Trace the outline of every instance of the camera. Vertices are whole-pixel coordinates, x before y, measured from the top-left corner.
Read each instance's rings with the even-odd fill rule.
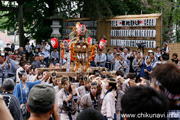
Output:
[[[51,77],[56,77],[56,72],[52,72],[51,75]]]

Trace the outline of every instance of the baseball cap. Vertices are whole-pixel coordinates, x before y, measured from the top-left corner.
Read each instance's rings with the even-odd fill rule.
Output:
[[[150,53],[154,51],[150,50],[148,50],[149,53],[150,51]]]
[[[28,99],[29,104],[36,105],[44,106],[48,106],[54,104],[55,100],[55,91],[53,87],[47,84],[36,84],[30,91]]]

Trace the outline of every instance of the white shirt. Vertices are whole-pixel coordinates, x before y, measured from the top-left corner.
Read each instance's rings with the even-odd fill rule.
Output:
[[[107,52],[107,61],[109,62],[113,62],[114,58],[114,55],[112,54],[108,54]]]
[[[29,54],[32,50],[32,49],[31,45],[27,45],[26,44],[25,49]]]
[[[45,58],[50,57],[50,45],[48,44],[46,44],[43,49],[42,52],[43,53]],[[46,50],[45,51],[45,49],[46,49]]]

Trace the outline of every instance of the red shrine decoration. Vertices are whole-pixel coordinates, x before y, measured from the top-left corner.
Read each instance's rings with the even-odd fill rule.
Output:
[[[57,38],[52,38],[51,40],[51,44],[53,48],[58,48],[58,42]]]

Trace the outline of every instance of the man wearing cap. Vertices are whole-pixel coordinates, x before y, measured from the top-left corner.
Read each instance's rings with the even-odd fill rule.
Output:
[[[3,53],[1,53],[0,60],[0,87],[1,87],[4,80],[7,76],[10,65],[9,63],[8,65],[8,57],[5,61],[5,54]]]
[[[29,119],[30,120],[49,120],[50,117],[53,113],[55,105],[54,106],[55,102],[55,91],[53,87],[46,84],[38,84],[40,85],[35,85],[31,90],[29,94],[27,105],[28,111],[29,111],[31,115]]]
[[[106,57],[106,56],[103,52],[102,54],[102,50],[98,50],[98,54],[96,55],[95,60],[96,67],[99,67],[97,66],[101,67],[105,67]]]
[[[148,54],[144,57],[145,59],[144,63],[146,63],[146,59],[149,58],[150,58],[150,53],[154,52],[152,50],[148,50]]]

